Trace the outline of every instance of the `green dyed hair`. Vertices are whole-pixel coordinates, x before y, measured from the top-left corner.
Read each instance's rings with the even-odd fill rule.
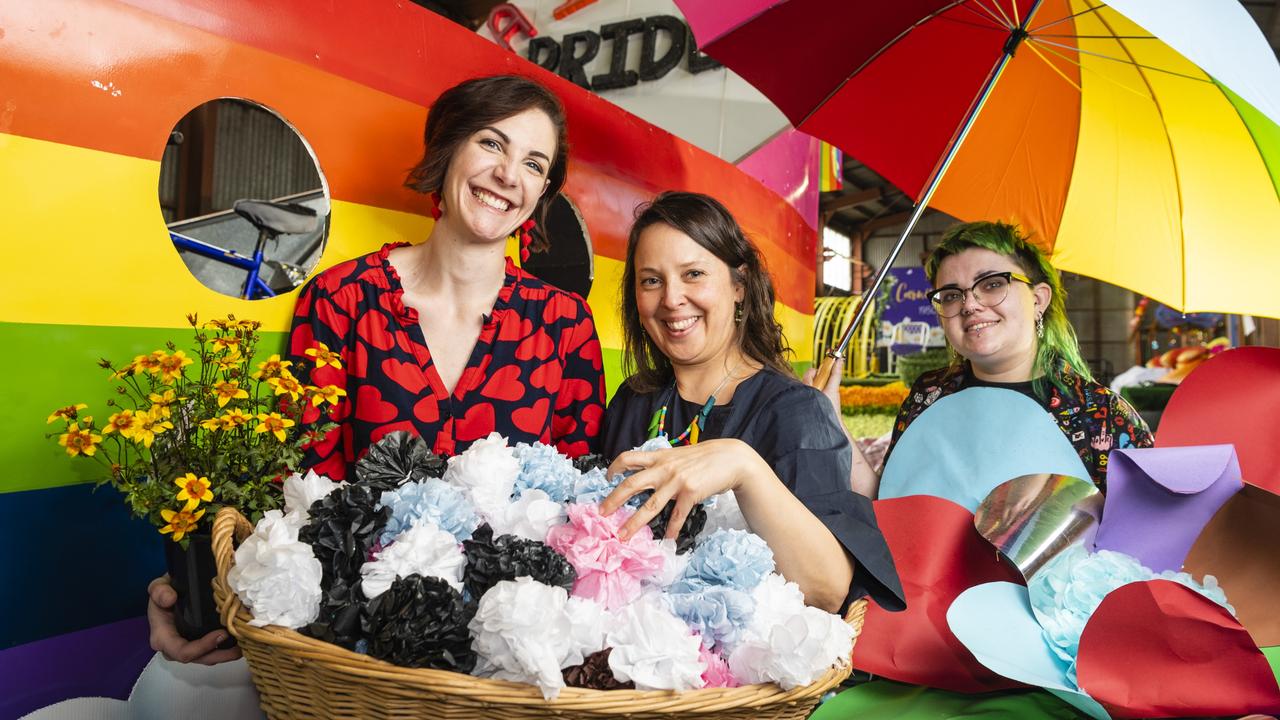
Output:
[[[1047,398],[1046,378],[1063,393],[1068,391],[1065,375],[1068,371],[1087,380],[1092,380],[1091,372],[1081,356],[1077,337],[1066,315],[1065,308],[1066,295],[1059,274],[1044,255],[1017,226],[1001,222],[980,221],[955,225],[945,232],[940,243],[925,261],[925,270],[931,284],[935,282],[937,272],[943,260],[971,248],[982,248],[1010,258],[1034,284],[1045,283],[1052,289],[1052,297],[1042,316],[1044,329],[1043,337],[1037,339],[1033,387],[1037,395]],[[957,370],[961,361],[953,352],[953,366]]]

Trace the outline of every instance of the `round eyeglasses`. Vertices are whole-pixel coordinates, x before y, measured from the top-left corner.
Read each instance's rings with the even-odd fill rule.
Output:
[[[996,307],[1007,297],[1010,284],[1015,280],[1031,286],[1033,282],[1027,277],[1016,272],[1004,271],[985,275],[977,279],[970,289],[964,289],[951,285],[932,290],[926,295],[940,317],[951,318],[960,314],[964,308],[966,295],[972,295],[975,301],[986,307]]]

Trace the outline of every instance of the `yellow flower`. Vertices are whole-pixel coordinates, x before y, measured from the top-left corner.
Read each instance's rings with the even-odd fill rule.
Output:
[[[174,483],[181,489],[175,498],[180,501],[186,501],[185,511],[192,511],[202,502],[212,501],[214,496],[210,489],[210,482],[205,476],[197,476],[193,473],[189,472],[182,476],[174,479]]]
[[[137,374],[139,370],[135,363],[131,362],[125,366],[111,373],[110,378],[114,380],[118,380],[132,374]]]
[[[93,433],[91,428],[80,429],[74,421],[67,429],[67,433],[60,435],[59,444],[65,447],[68,454],[73,457],[82,454],[89,456],[93,456],[102,437]]]
[[[133,439],[142,442],[146,448],[150,448],[156,435],[174,427],[172,423],[159,414],[144,411],[134,414],[139,423],[134,431]]]
[[[273,388],[276,395],[281,395],[288,394],[292,400],[296,401],[300,395],[304,392],[304,388],[302,384],[286,370],[285,370],[281,376],[267,379],[267,384]]]
[[[215,417],[200,421],[200,427],[208,431],[216,431],[225,428],[225,423],[222,417]]]
[[[293,364],[292,361],[281,359],[279,354],[272,354],[268,360],[258,364],[258,370],[251,376],[256,379],[266,379],[280,376]]]
[[[234,381],[226,381],[220,382],[213,387],[214,393],[217,397],[219,407],[224,407],[231,399],[243,399],[248,398],[248,392],[239,387],[239,380]]]
[[[117,432],[122,436],[126,438],[132,438],[135,434],[138,422],[137,418],[132,410],[125,409],[110,416],[105,427],[102,431],[104,435],[113,432]]]
[[[241,338],[235,335],[227,335],[216,337],[213,341],[213,346],[216,352],[225,352],[229,351],[234,352],[238,357],[241,340]]]
[[[255,428],[255,433],[263,433],[270,432],[281,442],[286,441],[286,428],[296,425],[294,421],[284,417],[277,413],[261,413],[256,417],[260,422]]]
[[[254,415],[247,413],[239,409],[233,408],[226,411],[219,419],[222,421],[224,429],[232,429],[251,422],[255,419]]]
[[[184,367],[192,364],[193,360],[185,355],[184,351],[178,350],[171,355],[164,356],[160,361],[160,368],[159,373],[163,382],[168,383],[175,381],[182,375]]]
[[[47,424],[53,423],[57,419],[73,420],[77,419],[78,411],[87,408],[87,404],[81,403],[73,405],[65,406],[54,411],[47,419]]]
[[[347,396],[347,392],[343,389],[335,385],[328,385],[320,388],[313,388],[311,398],[312,404],[317,407],[327,401],[334,405],[338,404],[341,398]]]
[[[172,533],[174,542],[180,541],[185,535],[194,531],[199,520],[205,513],[204,508],[193,512],[188,509],[176,512],[168,509],[161,509],[161,516],[168,524],[159,529],[162,534]]]
[[[324,367],[327,365],[339,370],[343,368],[342,367],[339,354],[332,352],[323,342],[317,342],[315,347],[306,349],[304,352],[307,356],[314,358],[316,368]]]
[[[130,372],[136,375],[143,371],[155,374],[161,370],[161,365],[168,356],[160,349],[149,354],[136,356],[130,365]]]
[[[226,330],[228,326],[226,321],[221,319],[215,319],[204,322],[202,326],[205,329],[209,329]]]
[[[167,418],[171,415],[170,405],[176,402],[177,398],[174,390],[170,389],[162,393],[150,393],[148,397],[152,404],[150,411],[154,413],[158,413]]]

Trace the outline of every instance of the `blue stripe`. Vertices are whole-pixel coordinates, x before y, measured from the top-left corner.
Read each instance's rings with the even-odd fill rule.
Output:
[[[153,525],[130,516],[119,493],[106,485],[95,491],[91,484],[0,494],[0,547],[5,548],[0,570],[0,649],[138,616],[145,613],[147,583],[164,572],[162,537]]]

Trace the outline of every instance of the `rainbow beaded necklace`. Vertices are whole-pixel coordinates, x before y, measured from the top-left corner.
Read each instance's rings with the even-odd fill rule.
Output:
[[[716,394],[720,392],[741,364],[740,363],[730,370],[718,386],[712,392],[700,410],[686,428],[677,437],[668,439],[672,446],[687,444],[694,445],[698,443],[700,434],[705,427],[709,416],[716,403]],[[666,420],[669,413],[669,409],[677,395],[677,388],[674,380],[672,386],[668,389],[663,402],[651,418],[648,429],[648,438],[667,437],[665,427]]]

